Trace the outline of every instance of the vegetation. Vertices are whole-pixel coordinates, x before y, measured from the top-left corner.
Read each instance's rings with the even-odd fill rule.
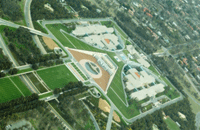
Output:
[[[87,78],[77,66],[73,63],[70,64],[77,70],[75,71],[79,71],[78,72],[84,80],[87,80]]]
[[[34,0],[33,2],[32,0],[31,7],[31,14],[33,21],[35,21],[43,19],[53,19],[72,18],[72,14],[69,13],[68,10],[65,9],[60,3],[60,1],[48,0]],[[50,11],[44,8],[44,4],[47,4],[45,3],[49,3],[54,10],[53,12]]]
[[[33,73],[35,72],[30,73],[26,74],[34,85],[40,93],[43,93],[48,91],[43,85],[35,76]]]
[[[67,0],[67,2],[66,0],[67,4],[74,8],[78,13],[79,11],[79,15],[82,17],[87,18],[100,18],[109,16],[107,12],[103,10],[100,11],[102,12],[98,12],[97,9],[99,8],[95,5],[92,5],[91,2],[90,2],[86,0]]]
[[[11,81],[9,78],[2,78],[4,79],[0,79],[0,84],[1,82],[0,87],[0,103],[6,102],[20,97],[22,96],[22,94],[17,88]]]
[[[30,96],[32,94],[25,84],[23,83],[19,77],[20,76],[16,76],[9,78],[14,82],[24,95],[25,96]]]
[[[6,124],[8,120],[6,119],[10,116],[12,117],[13,114],[26,111],[32,109],[36,108],[40,106],[43,106],[44,105],[44,101],[39,101],[38,98],[39,98],[37,94],[32,94],[31,96],[23,97],[21,97],[17,99],[4,103],[1,103],[0,106],[0,127],[1,129],[5,129]],[[17,116],[16,115],[14,119],[16,119],[19,117]]]
[[[33,20],[33,25],[35,29],[47,34],[48,34],[47,30],[41,26],[38,22],[34,21]]]
[[[50,89],[60,88],[64,87],[67,83],[72,82],[74,82],[78,80],[75,77],[65,65],[61,65],[59,66],[53,67],[45,69],[39,70],[37,72],[38,75],[40,76]]]
[[[23,15],[22,16],[22,11],[20,6],[18,2],[20,0],[0,0],[0,17],[1,17],[8,20],[10,19],[14,21],[21,20]]]
[[[10,62],[10,61],[7,56],[6,57],[3,53],[3,51],[0,47],[0,70],[4,70],[9,69],[12,67],[12,62]]]
[[[166,118],[168,119],[164,119],[165,122],[170,130],[180,130],[180,129],[177,125],[171,118]]]

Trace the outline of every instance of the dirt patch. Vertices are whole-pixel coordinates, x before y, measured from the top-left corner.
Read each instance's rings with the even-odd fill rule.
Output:
[[[105,112],[108,112],[109,114],[110,110],[110,106],[107,102],[107,101],[100,98],[99,100],[99,104],[98,107]]]
[[[100,78],[93,78],[98,85],[99,85],[105,92],[109,81],[110,76],[108,72],[101,67],[98,67],[101,69],[102,75]],[[91,55],[86,54],[78,51],[79,50],[73,50],[68,48],[68,49],[75,59],[80,63],[80,62],[82,59],[86,59],[91,61],[95,63],[96,64],[98,64],[97,60]]]
[[[107,101],[100,98],[99,100],[99,104],[98,107],[105,112],[108,112],[109,114],[110,110],[110,106],[107,102]],[[113,117],[116,122],[120,122],[121,121],[119,117],[116,113],[117,112],[113,112]]]
[[[119,117],[116,113],[117,112],[113,112],[113,116],[115,121],[118,122],[120,122],[121,121]]]
[[[45,37],[43,35],[42,39],[43,37],[43,40],[48,47],[48,48],[52,50],[56,47],[58,47],[58,46],[51,38]]]

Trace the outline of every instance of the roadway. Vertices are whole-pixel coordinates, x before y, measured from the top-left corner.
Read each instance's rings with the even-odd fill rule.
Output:
[[[199,111],[196,115],[195,121],[196,119],[196,124],[195,124],[197,128],[197,130],[199,130],[200,126],[200,113]]]
[[[5,42],[4,41],[4,40],[1,34],[0,35],[0,47],[2,48],[5,55],[8,56],[8,57],[11,61],[13,63],[13,67],[15,67],[19,66],[19,65],[12,55],[12,54],[8,48]]]
[[[112,122],[113,117],[114,107],[112,104],[111,107],[109,114],[107,123],[106,128],[106,130],[111,130]]]
[[[25,17],[26,25],[31,28],[34,29],[34,27],[32,21],[30,9],[31,4],[32,0],[26,0],[24,8],[24,10],[25,16],[24,14]],[[37,35],[33,35],[32,37],[34,42],[35,42],[35,43],[39,48],[40,49],[42,54],[47,54],[47,53],[39,39]]]

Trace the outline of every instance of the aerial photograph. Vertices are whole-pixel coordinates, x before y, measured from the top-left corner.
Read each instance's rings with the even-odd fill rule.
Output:
[[[0,130],[200,130],[200,0],[0,0]]]

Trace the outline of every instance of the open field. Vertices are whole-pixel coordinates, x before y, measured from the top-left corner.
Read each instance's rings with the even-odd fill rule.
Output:
[[[27,75],[32,82],[39,91],[41,93],[47,92],[47,90],[40,82],[35,76],[33,73],[31,73],[27,74]]]
[[[48,47],[48,48],[52,50],[56,47],[58,47],[58,46],[51,38],[45,37],[43,36],[42,38],[45,43]]]
[[[14,99],[21,97],[22,95],[20,92],[11,81],[9,78],[2,78],[4,79],[0,79],[0,84],[1,82],[0,87],[0,103],[1,103]]]
[[[169,129],[170,130],[180,130],[180,129],[177,125],[172,119],[168,117],[169,118],[165,119],[164,120],[167,125]]]
[[[21,80],[18,76],[13,76],[15,77],[11,77],[11,79],[18,87],[24,95],[24,96],[28,96],[32,94],[28,88],[26,86]]]
[[[75,77],[65,65],[60,65],[62,66],[58,66],[45,69],[39,70],[37,72],[39,76],[40,76],[50,89],[61,88],[68,84],[70,82],[76,82],[78,81]]]

